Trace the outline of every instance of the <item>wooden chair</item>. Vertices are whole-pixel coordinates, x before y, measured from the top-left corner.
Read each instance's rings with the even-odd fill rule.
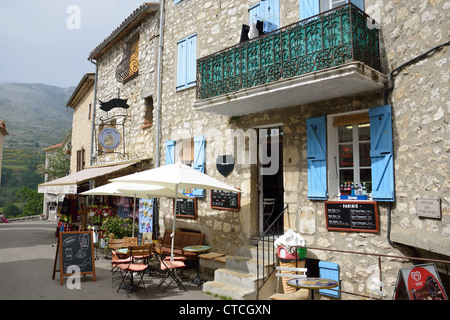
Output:
[[[282,266],[276,266],[277,287],[276,291],[278,291],[267,299],[274,300],[308,300],[309,296],[309,290],[305,289],[301,289],[290,293],[278,293],[279,289],[279,280],[285,278],[287,279],[306,278],[307,268],[286,267]]]
[[[126,254],[121,254],[116,251],[122,248],[127,248],[130,244],[130,240],[128,239],[111,239],[110,237],[108,244],[112,257],[111,263],[112,281],[112,285],[115,280],[120,279],[122,278],[120,277],[114,277],[115,274],[118,270],[117,266],[122,263],[127,263],[132,259]]]
[[[121,289],[125,289],[127,292],[128,298],[130,293],[140,288],[141,283],[143,284],[142,288],[146,291],[145,284],[143,280],[143,277],[148,267],[148,262],[146,258],[144,262],[138,262],[139,259],[144,256],[151,256],[153,249],[153,244],[147,244],[149,245],[135,246],[128,246],[128,253],[130,260],[128,263],[123,263],[116,265],[121,272],[122,277],[122,281],[117,290],[117,292]],[[136,286],[134,283],[134,272],[141,276],[139,282]],[[130,278],[130,284],[124,286],[126,278]]]

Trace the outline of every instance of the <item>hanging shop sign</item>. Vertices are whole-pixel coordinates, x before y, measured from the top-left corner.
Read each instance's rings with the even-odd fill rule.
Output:
[[[101,107],[100,105],[100,109],[106,112],[107,112],[115,108],[122,108],[127,109],[130,107],[127,103],[127,99],[124,99],[116,98],[106,102],[103,102],[99,100]]]
[[[119,145],[122,139],[121,135],[117,129],[110,127],[106,127],[100,132],[99,137],[99,142],[102,147],[107,150],[112,150],[116,149]]]
[[[327,201],[325,204],[325,211],[326,215],[327,229],[333,231],[347,231],[360,232],[379,233],[379,218],[377,202],[369,201]]]
[[[234,167],[234,157],[231,155],[221,155],[217,158],[216,163],[216,167],[220,174],[221,174],[225,177],[227,176],[233,171]]]
[[[394,292],[394,300],[448,300],[447,296],[436,268],[435,264],[429,263],[431,264],[426,264],[413,266],[402,268],[399,271]]]

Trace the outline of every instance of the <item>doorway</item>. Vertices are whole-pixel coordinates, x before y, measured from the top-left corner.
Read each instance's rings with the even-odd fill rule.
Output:
[[[283,167],[283,128],[280,124],[263,128],[258,128],[258,175],[259,197],[259,225],[260,235],[264,234],[267,236],[280,235],[284,233],[284,215],[280,215],[284,208],[284,190]]]

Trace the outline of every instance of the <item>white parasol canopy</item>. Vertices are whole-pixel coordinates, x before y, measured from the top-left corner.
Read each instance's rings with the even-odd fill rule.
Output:
[[[166,187],[161,186],[138,184],[113,182],[87,191],[80,194],[81,195],[108,195],[115,196],[134,197],[134,208],[136,208],[136,198],[147,199],[157,198],[162,197],[174,197],[174,191]],[[179,192],[177,195],[178,198],[189,198],[189,197]],[[134,232],[135,224],[134,222],[135,218],[133,213],[133,226],[132,235],[134,238]]]
[[[240,193],[241,191],[218,180],[198,171],[193,168],[178,162],[179,163],[167,165],[137,173],[109,180],[113,182],[118,182],[135,183],[166,187],[173,190],[175,201],[176,206],[178,195],[178,190],[187,189],[197,189],[220,190],[236,192]],[[173,256],[176,210],[174,210],[172,237],[171,260],[173,260]]]

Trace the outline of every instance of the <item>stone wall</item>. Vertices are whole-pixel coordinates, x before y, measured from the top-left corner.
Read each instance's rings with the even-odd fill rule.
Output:
[[[396,201],[392,211],[392,240],[426,250],[450,256],[450,220],[449,173],[450,132],[448,124],[449,120],[449,81],[450,71],[448,64],[450,48],[447,46],[407,66],[395,78],[395,88],[391,95],[391,102],[393,106],[393,118],[395,165]],[[376,1],[375,5],[379,7],[385,67],[387,73],[412,59],[449,40],[450,1],[430,0],[428,1],[410,1],[406,7],[401,1]],[[442,219],[419,218],[416,209],[416,198],[441,198]]]
[[[155,137],[154,124],[150,126],[145,126],[146,103],[145,98],[152,97],[156,106],[156,67],[158,50],[159,20],[157,14],[148,17],[137,27],[129,32],[126,37],[117,43],[102,56],[98,60],[98,72],[97,99],[106,102],[115,98],[128,99],[127,104],[131,107],[127,109],[116,108],[108,112],[102,111],[97,100],[96,115],[96,124],[100,123],[100,118],[106,119],[118,115],[126,115],[125,128],[121,143],[115,151],[123,154],[123,143],[125,143],[125,155],[114,153],[99,153],[94,160],[94,165],[111,164],[126,161],[153,158],[155,153],[154,145]],[[127,42],[139,34],[139,75],[124,83],[118,82],[115,76],[116,69],[124,56],[123,52]],[[116,123],[123,123],[123,118],[119,117]],[[122,127],[117,125],[117,130],[122,134]],[[94,147],[94,153],[98,148],[98,141]],[[98,137],[98,125],[96,126],[96,137]]]

